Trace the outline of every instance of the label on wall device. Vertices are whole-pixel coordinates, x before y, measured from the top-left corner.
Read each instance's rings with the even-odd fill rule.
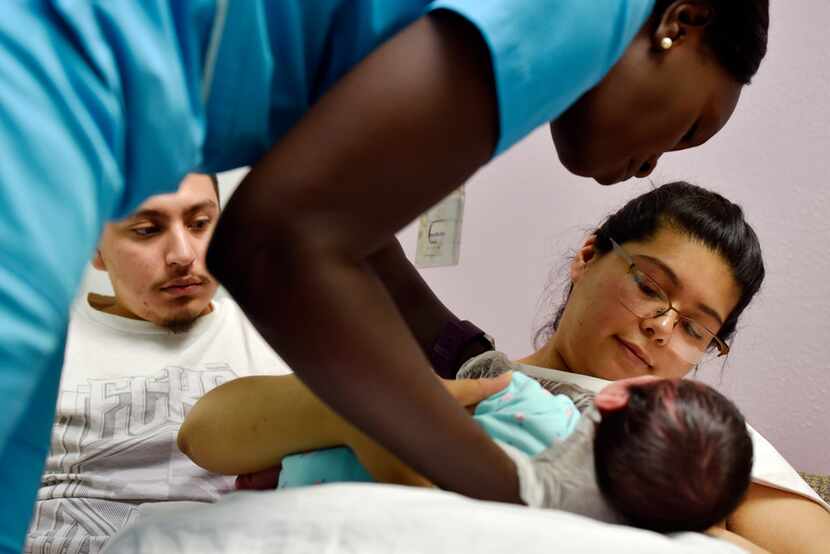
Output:
[[[464,190],[462,186],[420,216],[419,223],[415,263],[415,267],[437,267],[458,265],[459,260],[464,201]]]

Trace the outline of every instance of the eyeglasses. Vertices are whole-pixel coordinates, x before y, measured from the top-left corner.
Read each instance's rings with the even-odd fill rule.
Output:
[[[627,310],[640,319],[648,319],[664,317],[673,310],[677,315],[672,330],[680,324],[680,333],[672,333],[668,346],[677,354],[686,361],[693,364],[699,362],[708,348],[714,343],[719,351],[719,356],[727,355],[730,347],[717,337],[716,333],[710,330],[714,325],[707,326],[692,318],[681,313],[673,307],[667,294],[655,280],[639,268],[631,256],[614,240],[610,239],[614,252],[624,260],[628,266],[626,278],[620,281],[619,290],[619,301]]]

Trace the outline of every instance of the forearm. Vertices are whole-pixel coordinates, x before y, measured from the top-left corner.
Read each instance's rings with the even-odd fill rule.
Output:
[[[303,268],[295,274],[289,270],[281,270],[286,281],[277,287],[268,279],[258,280],[257,275],[273,275],[271,270],[248,273],[248,289],[269,291],[258,296],[256,302],[242,305],[265,337],[312,390],[366,433],[375,438],[411,467],[437,484],[469,495],[498,500],[518,501],[518,487],[513,464],[447,393],[415,343],[385,290],[371,271],[359,266],[351,266],[318,253],[303,262],[286,263],[264,253],[259,258],[263,270],[272,262],[284,268]],[[290,315],[302,313],[301,321]]]
[[[367,262],[401,227],[468,178],[493,153],[498,129],[495,97],[487,50],[474,28],[450,19],[430,18],[419,21],[379,49],[344,79],[253,169],[232,198],[216,230],[208,256],[209,267],[235,297],[261,333],[307,385],[331,407],[438,485],[474,497],[519,502],[515,466],[446,393],[423,355],[390,296]]]
[[[455,319],[455,315],[446,307],[430,288],[415,268],[406,257],[398,241],[394,239],[368,259],[370,265],[391,296],[398,310],[423,351],[428,357],[431,348],[447,322]]]
[[[188,414],[178,434],[178,447],[198,465],[214,472],[225,474],[239,474],[250,473],[273,467],[289,454],[346,444],[359,432],[330,409],[293,375],[245,377],[228,382],[214,389],[199,400]]]

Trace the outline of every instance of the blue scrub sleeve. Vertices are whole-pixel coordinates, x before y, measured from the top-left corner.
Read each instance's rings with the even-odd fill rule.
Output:
[[[5,2],[0,23],[0,259],[0,400],[4,417],[0,418],[0,488],[3,496],[0,523],[0,553],[21,552],[48,447],[63,356],[68,311],[86,263],[93,252],[104,215],[111,212],[123,185],[118,169],[118,157],[111,147],[123,132],[117,119],[118,107],[97,74],[91,70],[83,53],[73,47],[70,29],[49,24],[50,10],[40,11],[31,3]]]
[[[620,57],[652,12],[655,0],[438,0],[430,4],[430,10],[447,9],[459,14],[476,26],[489,47],[498,96],[500,133],[495,154],[500,154],[542,124],[554,120],[586,92],[598,84]]]

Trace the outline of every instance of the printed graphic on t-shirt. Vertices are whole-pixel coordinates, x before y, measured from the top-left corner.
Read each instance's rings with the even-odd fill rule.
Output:
[[[50,552],[94,553],[98,551],[106,539],[137,516],[139,503],[178,500],[213,501],[232,488],[233,478],[209,473],[195,465],[177,449],[176,436],[184,417],[200,397],[217,386],[237,376],[227,364],[218,364],[201,369],[169,366],[154,374],[113,379],[89,379],[84,383],[60,392],[51,446],[26,551],[35,554]]]

